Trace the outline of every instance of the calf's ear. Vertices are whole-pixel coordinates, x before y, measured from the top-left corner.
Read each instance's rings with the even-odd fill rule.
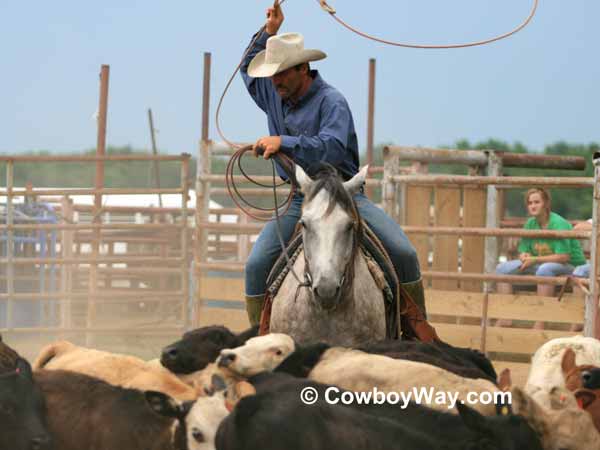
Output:
[[[509,391],[512,386],[512,382],[511,373],[510,369],[506,368],[499,374],[498,379],[498,388],[504,392]]]
[[[566,348],[562,358],[561,364],[562,372],[565,377],[570,371],[576,367],[576,355],[574,351],[570,348]]]
[[[183,412],[182,406],[170,396],[161,392],[153,391],[145,391],[144,394],[146,401],[150,408],[156,413],[162,416],[174,418],[177,418],[181,416]]]

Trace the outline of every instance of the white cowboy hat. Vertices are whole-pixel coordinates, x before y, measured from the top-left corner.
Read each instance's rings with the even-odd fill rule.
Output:
[[[302,63],[324,59],[327,55],[323,52],[315,49],[304,49],[304,39],[302,35],[298,33],[282,33],[284,34],[271,36],[267,41],[266,45],[266,49],[258,53],[251,61],[248,68],[248,75],[255,78],[268,77],[272,76],[289,68]]]

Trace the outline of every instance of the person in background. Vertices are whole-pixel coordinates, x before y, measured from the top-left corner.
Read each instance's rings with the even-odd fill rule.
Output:
[[[584,278],[589,278],[590,274],[590,263],[585,261],[585,264],[579,265],[574,269],[573,274],[574,276]],[[592,230],[592,219],[588,219],[587,221],[578,223],[574,228],[574,230]]]
[[[576,266],[586,263],[579,241],[575,239],[522,238],[518,246],[519,258],[501,263],[497,266],[496,273],[504,275],[531,275],[552,277],[571,274]],[[530,217],[523,227],[528,230],[573,230],[572,226],[566,219],[551,211],[551,196],[544,188],[532,188],[527,191],[525,197],[525,204]],[[541,296],[554,296],[555,285],[539,283],[537,287],[537,294]],[[497,283],[497,293],[512,294],[512,285],[508,283]],[[499,320],[496,325],[503,326],[509,326],[511,321]],[[534,328],[543,329],[543,322],[536,322]]]

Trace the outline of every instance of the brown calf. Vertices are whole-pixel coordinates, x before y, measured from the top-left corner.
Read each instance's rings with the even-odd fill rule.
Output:
[[[572,392],[577,400],[579,407],[590,413],[594,422],[596,428],[600,433],[600,367],[589,365],[583,365],[577,366],[575,361],[576,355],[572,349],[568,348],[564,353],[561,365],[566,387]]]
[[[55,448],[62,450],[80,450],[84,449],[107,450],[177,450],[186,448],[185,436],[176,436],[177,422],[185,419],[185,410],[168,396],[157,392],[146,392],[114,386],[96,378],[74,372],[58,370],[39,370],[34,375],[35,382],[44,395],[47,407],[47,416],[48,428],[53,436]]]

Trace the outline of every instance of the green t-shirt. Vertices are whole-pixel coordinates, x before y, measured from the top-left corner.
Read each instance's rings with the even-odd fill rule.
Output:
[[[545,256],[553,254],[570,254],[569,264],[576,266],[586,264],[584,255],[578,240],[574,239],[551,239],[529,238],[521,238],[518,248],[519,253],[528,253],[534,256]],[[547,228],[549,230],[572,230],[571,224],[558,214],[551,211]],[[530,230],[541,230],[540,226],[535,218],[530,218],[526,223],[524,228]]]

